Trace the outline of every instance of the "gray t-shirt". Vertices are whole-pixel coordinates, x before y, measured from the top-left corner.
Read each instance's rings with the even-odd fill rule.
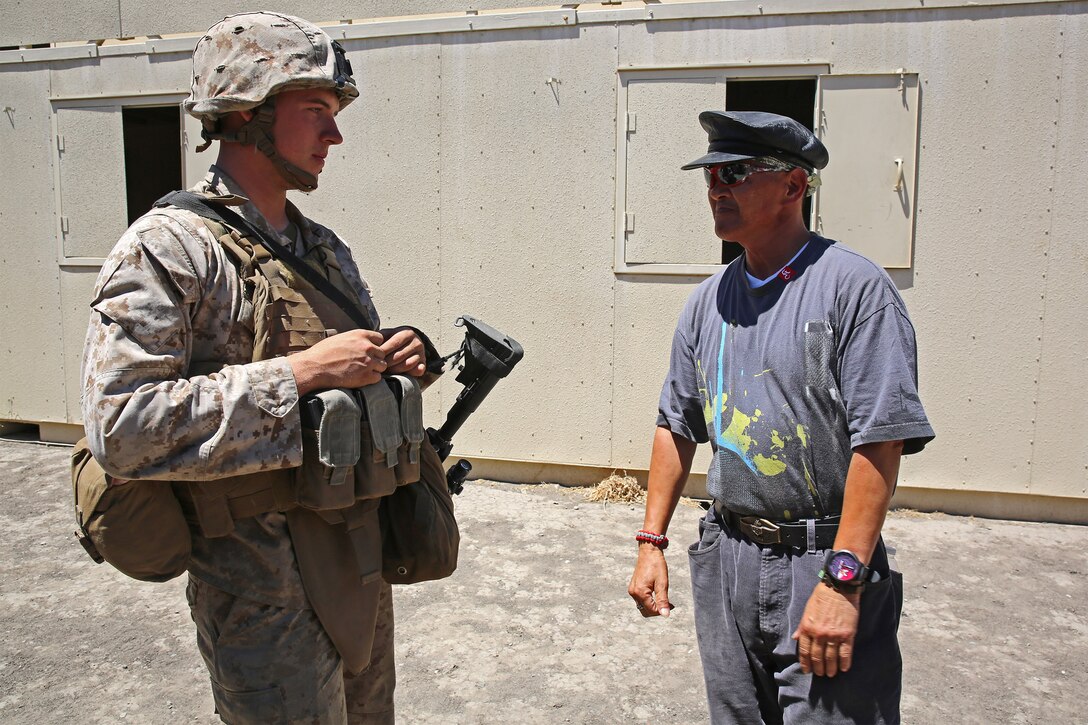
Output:
[[[707,492],[732,511],[782,521],[840,514],[846,476],[853,448],[864,443],[904,439],[904,453],[918,453],[934,435],[918,395],[914,331],[901,298],[883,269],[837,242],[813,235],[806,249],[773,281],[753,290],[744,272],[744,255],[696,288],[684,308],[674,336],[669,372],[660,397],[658,424],[689,440],[712,443],[714,455],[708,474]]]

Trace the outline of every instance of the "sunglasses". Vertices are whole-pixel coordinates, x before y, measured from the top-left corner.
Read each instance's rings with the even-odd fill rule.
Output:
[[[707,167],[703,167],[704,177],[708,187],[712,186],[715,179],[724,186],[734,186],[744,182],[754,173],[782,171],[787,171],[795,167],[773,159],[759,159],[734,162]]]

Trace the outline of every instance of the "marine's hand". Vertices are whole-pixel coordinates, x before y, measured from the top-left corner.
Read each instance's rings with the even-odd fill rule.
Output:
[[[807,603],[799,626],[792,636],[798,643],[798,658],[803,672],[823,676],[833,677],[838,673],[847,671],[851,668],[854,641],[858,622],[861,592],[845,594],[819,582]]]
[[[381,350],[388,365],[387,372],[397,374],[406,374],[417,377],[422,376],[426,370],[426,355],[425,346],[419,335],[411,328],[401,328],[395,331],[391,330],[382,331],[389,337],[381,344]]]
[[[292,369],[300,396],[315,390],[334,388],[358,388],[378,382],[382,373],[387,370],[386,355],[382,347],[384,340],[382,333],[366,330],[353,330],[328,337],[306,350],[290,355],[287,359]]]
[[[628,591],[643,617],[663,616],[668,617],[672,608],[668,599],[668,567],[662,550],[649,543],[644,542],[639,544],[639,553],[634,572],[630,581]]]

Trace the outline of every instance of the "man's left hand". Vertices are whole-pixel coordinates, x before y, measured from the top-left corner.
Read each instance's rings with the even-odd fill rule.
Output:
[[[837,673],[848,671],[851,666],[853,650],[859,615],[861,593],[843,593],[819,582],[807,603],[799,626],[792,636],[798,643],[798,658],[803,672],[823,676],[834,677]]]
[[[386,337],[380,348],[385,353],[385,360],[388,366],[384,372],[398,374],[406,374],[416,377],[421,377],[426,371],[426,352],[424,343],[417,333],[411,328],[401,328],[394,332],[390,330],[382,330]]]

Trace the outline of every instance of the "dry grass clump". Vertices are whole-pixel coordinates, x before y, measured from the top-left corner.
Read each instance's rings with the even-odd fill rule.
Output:
[[[608,503],[624,503],[628,504],[645,503],[646,493],[641,487],[635,477],[628,475],[625,470],[622,474],[614,472],[607,478],[603,480],[583,494],[585,499],[595,502]],[[706,507],[701,504],[699,500],[682,496],[679,500],[679,505],[691,507]]]
[[[943,514],[939,512],[929,512],[919,511],[914,509],[901,507],[891,508],[890,513],[896,516],[904,518],[921,519],[931,519],[939,517]]]
[[[645,501],[645,493],[633,476],[614,472],[592,488],[585,492],[584,497],[590,501],[608,503],[640,503]]]

